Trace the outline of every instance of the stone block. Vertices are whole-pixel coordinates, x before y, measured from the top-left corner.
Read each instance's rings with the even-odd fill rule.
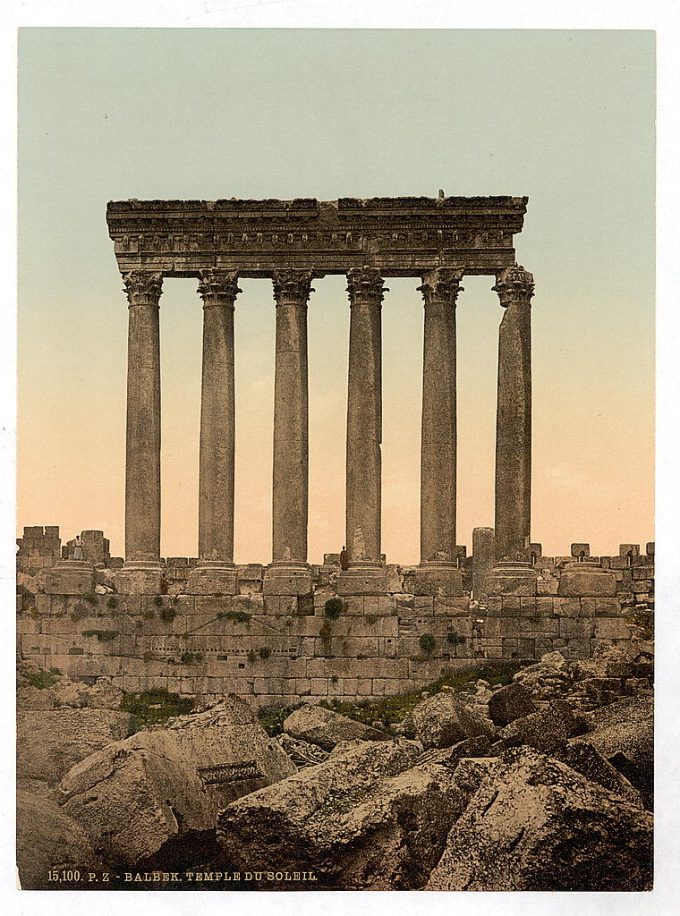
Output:
[[[215,563],[200,563],[188,572],[185,589],[185,593],[191,595],[235,595],[239,594],[238,573],[236,567],[227,565],[220,566]],[[184,558],[186,567],[189,559]]]
[[[598,616],[620,616],[622,611],[620,598],[614,597],[616,598],[595,598],[595,614]]]
[[[624,558],[627,557],[631,558],[640,556],[640,544],[621,544],[619,548],[619,556]]]
[[[435,598],[433,608],[435,616],[455,617],[468,616],[470,601],[468,597],[452,598],[448,598],[437,596]]]
[[[530,597],[537,595],[537,571],[520,562],[504,561],[494,566],[486,581],[486,593],[492,595],[510,595]]]
[[[626,639],[630,637],[630,632],[628,628],[627,619],[623,617],[604,617],[600,618],[596,618],[594,628],[594,638],[598,640],[601,639]]]
[[[590,547],[589,543],[572,543],[570,551],[572,558],[581,559],[590,557]]]
[[[115,571],[115,588],[118,593],[124,595],[161,595],[161,587],[162,571],[160,565],[147,567],[126,565],[121,569]]]
[[[264,574],[263,585],[263,593],[266,597],[270,595],[295,596],[311,596],[313,592],[312,574],[311,569],[307,564],[296,563],[283,561],[276,561],[269,566]]]
[[[544,616],[542,617],[554,616],[554,603],[552,597],[537,597],[535,601],[535,612],[537,616]]]
[[[61,560],[49,570],[44,590],[46,594],[75,595],[91,594],[94,590],[94,569],[91,563],[84,561]]]
[[[336,590],[338,595],[345,596],[375,595],[387,593],[387,576],[384,566],[352,564],[348,570],[342,570],[336,580]]]
[[[655,553],[655,542],[654,541],[650,542],[647,542],[646,547],[646,555],[649,557],[654,557]]]
[[[462,571],[453,565],[433,562],[423,564],[417,568],[413,585],[415,596],[439,596],[456,598],[463,596],[463,580]]]
[[[612,596],[616,595],[616,577],[612,573],[600,568],[576,565],[564,570],[560,579],[558,594],[562,596],[575,597],[587,596],[585,597]]]

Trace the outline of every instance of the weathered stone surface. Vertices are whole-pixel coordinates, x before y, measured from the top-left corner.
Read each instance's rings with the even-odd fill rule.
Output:
[[[254,793],[228,806],[218,818],[218,838],[227,859],[243,869],[254,861],[266,862],[269,869],[313,869],[319,880],[318,888],[379,890],[422,887],[441,852],[450,825],[462,810],[463,800],[450,770],[433,762],[414,766],[419,753],[417,745],[403,741],[359,744],[317,766],[305,770],[269,788]]]
[[[537,711],[529,691],[519,683],[511,683],[492,693],[488,703],[488,709],[489,715],[495,725],[503,727],[517,719]]]
[[[50,784],[56,784],[74,765],[108,745],[126,737],[129,732],[131,721],[130,714],[118,710],[62,707],[49,710],[33,709],[19,709],[17,713],[17,768],[22,777],[43,780]]]
[[[638,805],[642,803],[640,794],[622,774],[592,746],[583,741],[576,740],[556,748],[552,751],[551,756],[587,778],[587,779],[600,785],[608,791],[622,796],[632,803]]]
[[[507,747],[526,745],[541,751],[550,752],[561,745],[568,739],[585,731],[585,726],[583,720],[575,716],[570,706],[564,701],[556,700],[547,708],[515,720],[500,731],[499,738]]]
[[[29,787],[19,787],[17,793],[17,864],[21,888],[30,890],[49,889],[48,875],[49,869],[76,868],[86,871],[96,868],[99,863],[86,833],[81,825],[67,814],[44,792],[36,793],[35,784]]]
[[[212,830],[218,810],[234,799],[290,775],[296,769],[278,744],[267,736],[244,701],[231,697],[202,712],[173,720],[165,727],[137,733],[126,740],[115,743],[84,760],[70,771],[61,783],[65,798],[64,810],[85,825],[96,848],[112,859],[135,863],[154,855],[169,841]]]
[[[283,723],[284,732],[293,737],[316,745],[328,751],[332,750],[339,742],[355,740],[374,741],[386,740],[390,737],[386,733],[346,717],[320,706],[304,705],[290,714]]]
[[[623,699],[585,714],[588,731],[574,741],[588,743],[622,773],[634,787],[640,791],[645,806],[651,809],[653,802],[654,751],[653,716],[653,700],[650,695]]]
[[[429,890],[596,890],[644,890],[652,887],[652,817],[638,806],[608,791],[561,763],[529,749],[524,748],[505,755],[488,773],[448,835],[445,851],[425,887]]]
[[[298,769],[302,769],[308,766],[315,765],[324,761],[328,758],[328,752],[316,744],[294,738],[284,733],[276,737],[277,742]]]
[[[419,703],[407,716],[406,726],[407,732],[412,729],[413,734],[421,741],[425,749],[449,747],[465,739],[484,735],[492,736],[496,733],[493,723],[472,707],[462,702],[450,693],[442,692]]]

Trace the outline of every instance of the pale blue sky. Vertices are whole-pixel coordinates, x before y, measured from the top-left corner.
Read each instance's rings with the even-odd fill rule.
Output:
[[[61,524],[65,538],[84,527],[103,527],[121,553],[124,455],[126,304],[105,226],[107,199],[415,195],[526,194],[530,197],[524,231],[516,239],[518,260],[534,273],[534,535],[551,552],[565,552],[573,540],[591,540],[596,551],[615,552],[620,541],[653,539],[654,39],[653,32],[565,32],[23,29],[20,36],[19,524]],[[383,308],[385,397],[383,543],[389,559],[407,562],[417,559],[422,307],[415,280],[391,280]],[[167,281],[162,303],[164,554],[195,554],[201,309],[193,281]],[[273,399],[273,302],[267,281],[244,281],[237,308],[237,560],[268,560],[270,548],[271,414]],[[310,306],[310,558],[316,560],[343,541],[344,449],[348,307],[341,277],[318,281]],[[472,526],[492,524],[496,338],[501,313],[489,278],[466,278],[459,302],[459,542],[470,545]]]

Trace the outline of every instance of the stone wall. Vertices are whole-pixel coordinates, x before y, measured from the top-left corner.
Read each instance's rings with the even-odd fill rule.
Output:
[[[555,649],[571,659],[588,657],[596,643],[618,644],[641,634],[641,626],[649,625],[654,606],[653,551],[642,557],[635,545],[622,545],[622,555],[575,563],[573,556],[557,558],[536,557],[536,594],[517,594],[505,583],[505,593],[470,597],[473,557],[463,562],[463,597],[416,596],[408,592],[414,570],[392,566],[388,568],[389,596],[343,596],[339,619],[328,618],[325,603],[335,595],[333,584],[338,569],[332,562],[314,568],[315,590],[312,597],[262,596],[263,566],[239,567],[242,595],[221,597],[184,595],[180,592],[191,564],[189,558],[166,562],[167,595],[117,595],[107,585],[82,595],[30,594],[24,588],[17,601],[19,654],[44,666],[57,668],[74,679],[93,679],[104,674],[128,692],[159,688],[208,700],[232,693],[251,698],[258,705],[296,703],[301,697],[355,700],[402,693],[425,686],[451,670],[476,665],[488,660],[533,660]]]

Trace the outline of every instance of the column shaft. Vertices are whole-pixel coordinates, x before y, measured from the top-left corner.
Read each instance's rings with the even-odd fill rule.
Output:
[[[129,303],[126,446],[125,551],[127,560],[157,561],[160,557],[160,455],[161,433],[160,393],[159,303],[162,285],[162,274],[136,270],[123,276]]]
[[[505,311],[499,330],[496,450],[495,531],[497,559],[526,560],[530,539],[531,477],[531,324],[530,301],[534,290],[533,276],[521,267],[516,266],[502,271],[498,276],[495,290]]]
[[[421,288],[425,302],[423,362],[423,386],[421,454],[421,563],[432,561],[453,561],[455,556],[456,534],[456,299],[461,288],[459,284],[463,272],[440,268],[430,271],[424,275]]]
[[[273,466],[273,561],[289,560],[307,562],[308,492],[308,369],[307,346],[307,301],[311,290],[311,271],[277,271],[273,277],[276,305],[275,401],[274,414]]]
[[[230,565],[233,561],[234,523],[235,395],[234,390],[234,300],[239,291],[235,272],[211,270],[200,273],[199,292],[204,302],[199,485],[199,558],[206,560],[221,560]]]
[[[350,562],[365,560],[381,563],[381,449],[382,427],[381,356],[381,304],[384,291],[383,281],[376,268],[353,268],[348,274],[348,289],[351,307],[349,359],[346,474],[346,544]]]

